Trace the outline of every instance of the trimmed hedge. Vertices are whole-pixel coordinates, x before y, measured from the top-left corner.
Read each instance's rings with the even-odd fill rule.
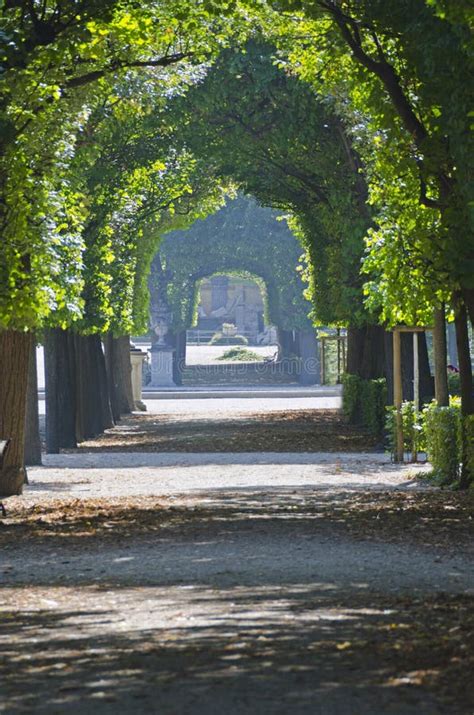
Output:
[[[449,373],[447,378],[448,382],[448,391],[451,396],[460,396],[461,392],[460,383],[460,377],[459,373]]]
[[[346,373],[342,378],[343,390],[343,412],[351,424],[357,424],[367,428],[371,434],[382,437],[384,432],[385,410],[387,395],[386,381],[384,378],[371,380],[364,380],[358,376]]]
[[[226,346],[239,345],[248,345],[248,340],[245,336],[239,335],[228,336],[220,332],[215,333],[210,342],[211,345],[222,345]]]
[[[426,451],[423,427],[423,416],[421,412],[416,415],[414,401],[406,401],[402,403],[401,411],[404,447],[404,451],[410,453],[417,451]],[[396,422],[395,418],[396,410],[394,406],[390,406],[386,408],[386,418],[385,425],[387,441],[387,447],[393,456],[395,452],[396,442]]]
[[[459,406],[439,407],[434,403],[426,408],[423,413],[424,417],[424,432],[426,440],[426,449],[429,460],[432,464],[434,473],[444,481],[448,483],[455,482],[459,476],[461,457],[461,412]]]
[[[343,388],[342,399],[342,409],[344,414],[352,425],[361,423],[360,404],[361,385],[362,379],[356,375],[345,373],[342,377],[342,384]]]

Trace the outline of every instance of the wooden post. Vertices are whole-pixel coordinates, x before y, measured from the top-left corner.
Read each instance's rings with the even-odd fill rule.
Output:
[[[341,381],[341,355],[340,334],[340,328],[337,328],[337,381],[338,385]]]
[[[420,382],[419,369],[419,349],[418,332],[413,332],[413,360],[414,382],[414,416],[416,422],[420,407],[419,393],[420,389],[419,386]],[[416,462],[418,457],[417,450],[416,438],[414,438],[412,454],[412,462]]]
[[[326,358],[325,349],[326,341],[324,337],[322,337],[320,342],[321,346],[321,384],[324,385],[326,384],[326,373],[325,356]]]
[[[404,452],[404,445],[401,409],[403,399],[402,382],[401,349],[401,334],[396,328],[393,332],[393,372],[394,394],[394,405],[396,410],[395,414],[396,430],[396,440],[394,457],[396,462],[403,462]]]

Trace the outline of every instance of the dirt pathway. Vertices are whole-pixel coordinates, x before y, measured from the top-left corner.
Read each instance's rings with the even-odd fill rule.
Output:
[[[474,571],[472,567],[473,500],[427,489],[413,479],[413,472],[388,465],[381,455],[352,455],[345,464],[332,455],[213,455],[186,455],[90,454],[81,472],[76,454],[49,458],[56,465],[31,471],[31,488],[25,498],[12,500],[0,533],[2,713],[177,713],[307,713],[325,715],[440,715],[472,712],[472,696]],[[204,491],[197,489],[191,473],[211,469]],[[273,481],[258,470],[280,470]],[[239,470],[248,470],[243,483]]]
[[[89,442],[73,453],[47,456],[44,468],[29,469],[30,484],[24,496],[8,500],[8,518],[0,520],[0,712],[45,714],[274,715],[473,715],[474,623],[474,496],[432,490],[422,479],[426,467],[394,466],[364,431],[348,427],[335,410],[292,409],[274,400],[266,413],[259,400],[220,400],[155,404],[159,413],[130,417],[100,439]]]

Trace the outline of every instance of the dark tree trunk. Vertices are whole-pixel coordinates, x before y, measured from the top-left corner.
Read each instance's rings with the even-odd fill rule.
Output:
[[[390,331],[386,331],[384,335],[385,363],[384,369],[387,386],[387,402],[390,406],[394,404],[394,392],[393,369],[393,333]]]
[[[449,396],[447,376],[447,351],[446,330],[445,311],[444,307],[434,310],[434,316],[433,343],[435,370],[435,395],[438,406],[449,406]]]
[[[365,337],[363,349],[362,360],[360,371],[360,376],[364,379],[376,379],[384,376],[385,366],[385,351],[384,337],[385,331],[383,327],[378,325],[367,325],[365,329]]]
[[[462,416],[464,418],[474,413],[473,394],[472,366],[470,354],[468,327],[468,317],[466,307],[459,296],[455,296],[455,321],[457,345],[460,375],[461,401]],[[474,475],[469,470],[467,437],[465,432],[464,419],[463,419],[462,434],[462,467],[460,483],[461,488],[468,488],[474,480]]]
[[[175,352],[173,358],[173,380],[177,386],[182,386],[183,373],[186,361],[186,329],[175,333],[173,337],[174,341]]]
[[[386,370],[385,347],[385,330],[382,326],[376,325],[367,325],[360,327],[348,327],[347,365],[347,372],[358,376],[364,379],[374,379],[385,376]]]
[[[25,479],[24,458],[24,448],[29,357],[31,348],[31,338],[28,333],[8,330],[0,332],[0,440],[10,440],[10,445],[5,455],[0,473],[0,497],[21,494]]]
[[[70,331],[54,328],[45,331],[44,347],[45,367],[46,430],[46,453],[58,453],[61,448],[73,448],[77,447],[76,434],[76,391],[75,387],[76,375],[76,365],[74,337]]]
[[[76,335],[74,339],[76,351],[76,361],[77,389],[76,393],[77,407],[76,434],[79,441],[96,436],[114,424],[111,410],[104,353],[99,335],[90,335],[86,336]]]
[[[131,378],[130,345],[129,336],[124,336],[116,338],[111,334],[107,334],[104,338],[105,360],[110,401],[113,419],[116,422],[120,419],[121,415],[130,413],[134,409]]]
[[[31,346],[29,358],[27,398],[25,432],[25,450],[24,457],[26,466],[41,465],[42,461],[41,454],[41,443],[39,427],[38,392],[37,374],[36,341],[35,336],[32,332],[31,337]]]
[[[119,368],[121,377],[119,381],[121,388],[119,395],[120,399],[121,414],[129,414],[135,409],[133,396],[131,354],[130,340],[129,336],[122,336],[117,339],[117,344],[119,356]]]
[[[347,364],[346,369],[347,373],[360,376],[360,373],[364,355],[365,335],[365,328],[349,327],[347,330]]]
[[[465,417],[473,413],[473,405],[472,392],[473,388],[472,371],[470,352],[468,328],[468,318],[465,305],[460,301],[456,307],[455,318],[457,345],[459,363],[462,412]]]

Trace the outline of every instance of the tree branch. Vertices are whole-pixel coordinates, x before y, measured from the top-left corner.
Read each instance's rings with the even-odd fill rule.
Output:
[[[92,71],[81,76],[72,78],[65,83],[65,88],[78,88],[84,86],[100,79],[110,73],[125,69],[140,68],[167,67],[180,61],[191,57],[193,53],[178,53],[163,57],[157,60],[132,61],[127,63],[113,63],[109,66],[99,70]]]

